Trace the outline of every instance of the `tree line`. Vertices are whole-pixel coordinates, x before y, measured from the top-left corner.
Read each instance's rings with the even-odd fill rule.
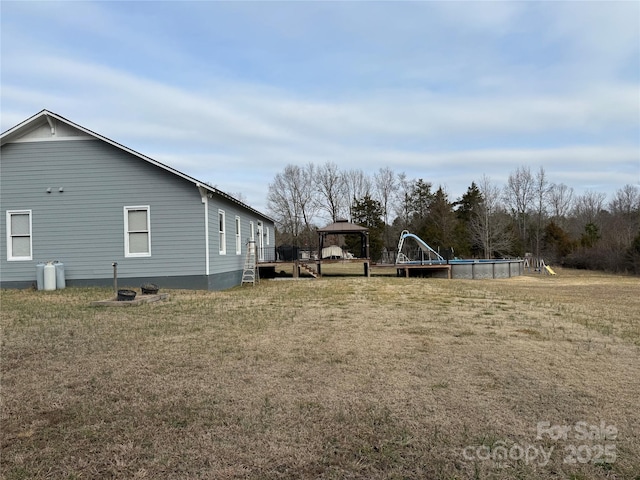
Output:
[[[278,243],[310,248],[317,248],[316,228],[343,219],[370,228],[370,253],[374,261],[388,261],[393,259],[401,230],[408,230],[422,238],[434,248],[460,258],[489,258],[522,257],[528,254],[547,262],[577,268],[586,268],[640,274],[640,188],[630,184],[622,186],[607,202],[607,194],[592,190],[577,195],[573,188],[562,183],[552,183],[542,166],[534,170],[527,166],[520,166],[510,173],[506,184],[498,185],[485,175],[477,181],[473,181],[460,198],[451,199],[444,186],[435,186],[423,178],[410,178],[404,173],[397,173],[386,166],[369,175],[360,169],[341,170],[333,161],[318,166],[311,163],[304,166],[288,165],[268,186],[267,207],[277,226]]]

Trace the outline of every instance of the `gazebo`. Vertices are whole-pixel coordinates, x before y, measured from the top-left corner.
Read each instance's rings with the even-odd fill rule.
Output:
[[[365,227],[351,223],[346,220],[338,220],[338,221],[317,230],[319,236],[318,240],[318,249],[317,272],[321,276],[321,266],[323,262],[331,262],[331,260],[323,260],[322,253],[325,243],[326,237],[330,235],[340,235],[357,234],[361,235],[361,251],[357,258],[346,260],[353,263],[361,262],[364,266],[364,275],[370,277],[369,261],[370,263],[369,246],[369,229]]]

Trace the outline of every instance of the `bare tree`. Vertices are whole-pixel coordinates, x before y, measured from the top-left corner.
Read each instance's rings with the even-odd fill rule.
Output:
[[[399,221],[399,227],[403,230],[408,228],[411,220],[411,193],[415,180],[408,179],[406,173],[403,172],[398,175],[397,188],[395,192],[394,205],[394,213]]]
[[[397,185],[397,181],[395,173],[388,167],[380,168],[379,171],[374,174],[375,188],[377,196],[383,211],[384,231],[384,246],[388,248],[392,247],[389,237],[389,212],[393,198],[393,194]]]
[[[359,169],[353,169],[344,172],[345,191],[346,199],[346,204],[349,205],[349,220],[353,220],[352,208],[354,201],[371,195],[372,187],[371,180],[363,170]]]
[[[546,213],[547,197],[549,190],[549,185],[544,168],[541,165],[537,173],[536,171],[534,186],[534,190],[536,214],[536,229],[535,233],[536,245],[536,258],[540,259],[540,244],[542,232],[542,227],[543,219]]]
[[[513,245],[511,233],[509,230],[509,220],[508,215],[500,201],[500,189],[492,183],[489,178],[484,174],[478,186],[482,196],[482,200],[476,209],[472,212],[472,216],[470,224],[470,230],[473,241],[483,249],[485,258],[491,258],[495,253],[500,254],[505,254],[509,252]]]
[[[630,184],[629,183],[616,191],[614,197],[609,204],[609,210],[612,216],[612,228],[618,241],[624,248],[628,248],[631,244],[634,237],[640,233],[640,188]]]
[[[504,197],[507,205],[515,215],[521,240],[526,246],[527,238],[527,214],[531,208],[531,204],[534,196],[534,178],[530,171],[529,167],[521,166],[509,175]]]
[[[319,194],[320,209],[326,212],[332,222],[336,221],[344,214],[348,207],[348,203],[345,203],[345,196],[346,190],[345,177],[340,172],[336,163],[328,162],[318,168],[316,172],[316,183]]]
[[[314,173],[314,167],[311,163],[303,168],[293,165],[287,165],[283,173],[276,175],[273,182],[269,185],[267,199],[267,206],[281,232],[291,235],[293,241],[298,243],[302,234],[311,232],[311,222],[317,212],[317,201],[314,195],[313,181]],[[308,242],[313,239],[306,237],[302,241]]]
[[[631,184],[627,184],[618,190],[609,204],[609,208],[612,214],[619,214],[627,216],[631,216],[640,212],[640,188]]]
[[[606,196],[604,193],[587,190],[584,194],[577,197],[574,206],[574,215],[583,226],[587,224],[597,224],[599,216],[603,209]]]
[[[571,228],[570,232],[574,238],[580,238],[580,244],[584,247],[591,248],[598,242],[601,237],[603,222],[603,213],[604,203],[606,196],[604,193],[587,190],[584,194],[577,196],[574,205],[571,217]]]
[[[550,207],[550,214],[556,223],[561,223],[565,221],[572,208],[573,204],[574,190],[563,183],[557,184],[554,183],[550,186],[548,198],[548,202]]]

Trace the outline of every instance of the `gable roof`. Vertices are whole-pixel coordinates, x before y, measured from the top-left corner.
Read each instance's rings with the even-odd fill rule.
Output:
[[[88,129],[69,120],[53,112],[43,109],[43,110],[13,127],[7,130],[0,135],[0,146],[13,142],[37,128],[47,122],[53,135],[57,127],[56,122],[60,122],[81,132],[80,139],[83,136],[95,138],[109,144],[142,160],[171,173],[192,183],[196,186],[239,205],[268,220],[273,221],[273,219],[226,193],[199,180],[123,145]]]

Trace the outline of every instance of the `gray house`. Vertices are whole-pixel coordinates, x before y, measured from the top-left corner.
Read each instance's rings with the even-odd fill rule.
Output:
[[[272,219],[225,193],[157,161],[145,156],[51,112],[44,110],[0,135],[0,207],[2,211],[0,238],[0,287],[5,288],[28,287],[36,281],[36,264],[49,261],[63,262],[67,286],[110,285],[113,280],[113,262],[117,262],[119,285],[135,286],[150,282],[168,288],[224,289],[240,284],[249,239],[256,242],[258,260],[272,260],[275,251],[274,224]]]

